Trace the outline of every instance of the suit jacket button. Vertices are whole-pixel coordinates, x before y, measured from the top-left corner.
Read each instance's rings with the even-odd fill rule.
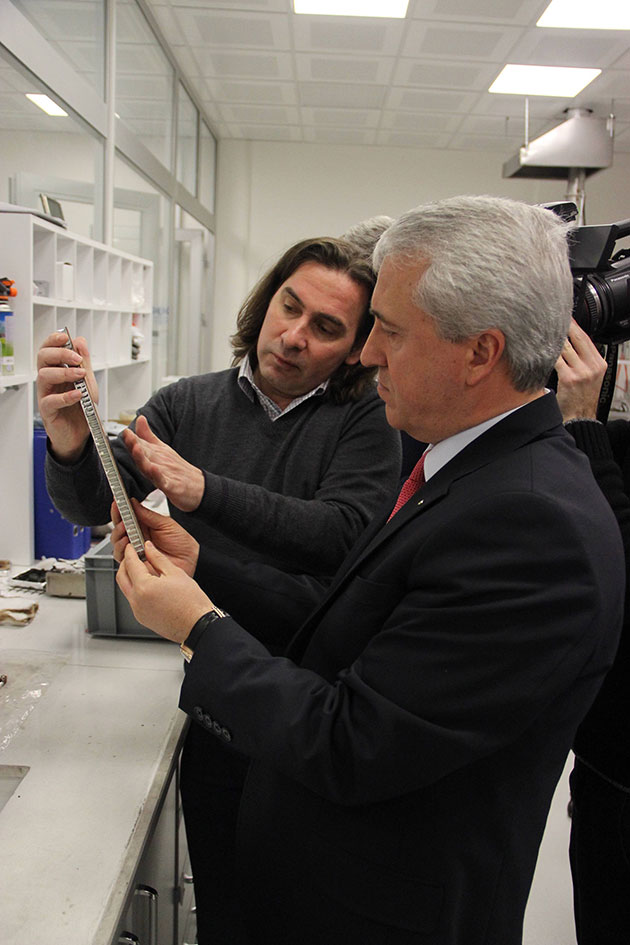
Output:
[[[203,722],[203,711],[201,706],[195,706],[193,710],[193,715],[195,719],[199,722]]]
[[[232,738],[231,734],[228,729],[224,727],[223,729],[222,727],[221,733],[223,737],[227,742],[231,742]]]

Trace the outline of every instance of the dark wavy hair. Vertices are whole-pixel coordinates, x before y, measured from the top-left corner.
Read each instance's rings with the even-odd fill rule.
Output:
[[[359,323],[353,349],[363,345],[372,328],[373,318],[370,312],[370,302],[376,279],[370,264],[358,257],[356,247],[342,239],[324,237],[304,240],[289,248],[253,288],[242,305],[237,318],[237,332],[230,338],[234,354],[232,364],[237,365],[249,354],[253,369],[257,365],[256,348],[259,334],[271,300],[281,285],[305,262],[314,262],[329,269],[345,273],[356,283],[367,290],[366,306]],[[359,400],[373,383],[376,372],[375,368],[367,368],[359,364],[343,364],[331,375],[328,393],[338,403]]]

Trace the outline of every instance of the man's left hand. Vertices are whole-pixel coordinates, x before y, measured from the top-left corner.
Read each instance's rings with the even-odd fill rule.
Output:
[[[136,422],[135,433],[129,429],[123,431],[123,440],[140,472],[165,494],[168,500],[180,510],[186,512],[195,511],[201,502],[205,488],[205,481],[202,471],[185,460],[152,432],[146,417],[139,415]]]

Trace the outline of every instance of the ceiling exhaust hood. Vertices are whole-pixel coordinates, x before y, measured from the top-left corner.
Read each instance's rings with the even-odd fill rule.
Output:
[[[503,164],[503,178],[513,178],[567,179],[576,168],[582,169],[586,176],[613,164],[613,136],[610,121],[593,116],[590,109],[566,109],[567,119],[561,124],[521,147],[516,155]]]

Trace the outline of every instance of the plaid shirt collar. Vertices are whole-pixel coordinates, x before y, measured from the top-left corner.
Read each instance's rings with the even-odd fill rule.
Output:
[[[283,410],[271,399],[261,391],[255,383],[249,355],[248,354],[240,364],[238,379],[239,386],[253,403],[257,397],[269,419],[273,422],[313,396],[319,396],[325,393],[329,385],[329,378],[310,391],[292,400]]]

